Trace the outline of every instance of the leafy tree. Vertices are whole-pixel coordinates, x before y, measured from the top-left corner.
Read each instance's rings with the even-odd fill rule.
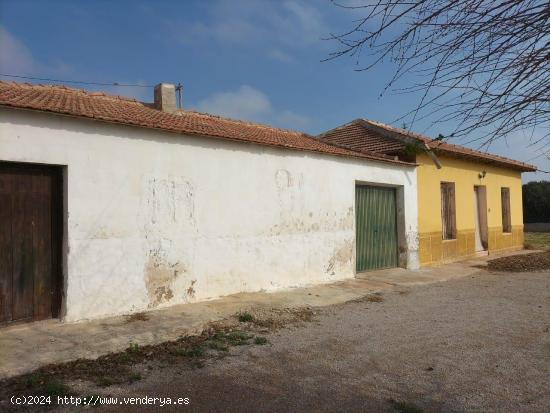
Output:
[[[544,181],[534,182],[534,181],[523,185],[523,204],[524,222],[529,223],[541,222],[550,223],[550,181]]]

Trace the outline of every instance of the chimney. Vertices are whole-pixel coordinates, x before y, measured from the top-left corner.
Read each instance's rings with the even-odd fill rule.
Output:
[[[176,101],[175,86],[172,84],[165,83],[161,83],[156,85],[154,89],[154,104],[155,108],[164,112],[170,113],[174,113],[177,109]]]

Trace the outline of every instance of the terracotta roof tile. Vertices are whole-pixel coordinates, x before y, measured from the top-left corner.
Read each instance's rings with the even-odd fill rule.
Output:
[[[395,153],[404,148],[408,139],[413,139],[426,145],[435,152],[450,156],[468,159],[484,163],[491,164],[527,172],[538,170],[535,166],[501,156],[475,150],[461,146],[431,139],[429,137],[367,119],[358,119],[324,133],[317,137],[325,142],[342,147],[356,150],[361,148],[385,154]]]
[[[229,119],[197,112],[182,110],[172,114],[160,111],[148,104],[124,97],[110,95],[100,92],[93,92],[56,85],[38,85],[6,82],[0,81],[0,106],[5,106],[49,112],[122,124],[162,130],[186,135],[205,136],[270,146],[349,157],[360,158],[403,165],[414,166],[414,164],[400,161],[381,153],[376,153],[366,150],[354,150],[330,145],[304,133],[253,123]]]
[[[386,154],[392,154],[401,151],[406,144],[396,139],[391,139],[385,138],[365,128],[363,122],[353,121],[324,133],[318,136],[322,141],[338,146],[348,148],[354,150],[368,150],[379,153]]]

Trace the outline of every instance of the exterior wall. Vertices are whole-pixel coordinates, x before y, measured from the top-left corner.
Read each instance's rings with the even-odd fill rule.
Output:
[[[522,182],[520,172],[465,160],[461,160],[443,156],[438,156],[443,166],[439,171],[426,154],[418,154],[417,159],[418,198],[419,222],[419,249],[421,265],[435,264],[475,255],[475,224],[474,185],[486,186],[487,208],[488,243],[489,253],[523,248]],[[441,197],[440,182],[455,182],[456,220],[457,236],[455,240],[442,240]],[[501,187],[510,187],[510,198],[512,233],[503,233],[502,222]],[[486,176],[482,178],[478,177],[481,171],[486,171]]]
[[[139,311],[176,304],[204,300],[239,292],[277,289],[349,278],[355,276],[355,226],[354,205],[356,181],[397,185],[403,193],[408,268],[418,267],[417,249],[416,168],[318,154],[265,147],[216,139],[193,137],[28,111],[2,109],[0,121],[0,160],[65,165],[65,246],[64,319],[70,321]]]

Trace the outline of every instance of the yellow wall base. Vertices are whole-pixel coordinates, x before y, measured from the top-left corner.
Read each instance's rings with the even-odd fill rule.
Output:
[[[476,256],[475,245],[475,233],[473,229],[471,230],[461,230],[457,231],[457,238],[453,240],[443,240],[441,232],[420,233],[419,237],[419,245],[420,263],[422,266],[438,264],[449,262]],[[500,227],[488,229],[488,249],[489,253],[505,252],[523,248],[523,226],[514,226],[511,233],[503,233]]]

